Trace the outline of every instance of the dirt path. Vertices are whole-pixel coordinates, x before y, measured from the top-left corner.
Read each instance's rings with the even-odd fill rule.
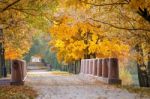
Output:
[[[147,98],[143,98],[138,95],[129,93],[125,90],[118,89],[107,85],[103,84],[93,77],[89,76],[81,75],[56,75],[51,72],[46,71],[42,70],[43,71],[37,70],[39,71],[34,71],[30,70],[28,73],[28,78],[27,76],[26,84],[33,86],[34,89],[38,91],[39,97],[38,95],[37,99],[145,99]]]

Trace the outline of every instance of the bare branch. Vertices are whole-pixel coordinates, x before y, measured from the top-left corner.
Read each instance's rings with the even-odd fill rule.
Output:
[[[116,25],[113,25],[113,24],[102,21],[90,18],[89,19],[91,20],[102,23],[103,24],[110,26],[117,29],[127,30],[132,31],[145,31],[150,32],[150,29],[138,28],[130,28],[124,27],[120,27]]]
[[[10,9],[20,10],[29,11],[39,11],[37,9],[33,9],[25,8],[19,8],[11,7]]]
[[[3,12],[12,6],[20,1],[21,0],[17,0],[15,1],[10,4],[9,4],[0,11],[1,12]]]
[[[119,5],[130,4],[127,2],[120,2],[108,3],[97,4],[88,2],[81,0],[80,1],[86,4],[92,5],[95,6],[106,6]]]
[[[34,14],[24,10],[24,9],[11,8],[11,9],[16,10],[20,12],[24,13],[28,15],[35,16],[39,16],[35,14]]]

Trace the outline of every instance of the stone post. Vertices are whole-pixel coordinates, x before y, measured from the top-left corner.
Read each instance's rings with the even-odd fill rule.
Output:
[[[102,75],[102,59],[97,59],[97,76],[101,77]]]
[[[92,74],[93,68],[93,59],[90,59],[90,74]]]
[[[121,81],[119,78],[119,72],[118,63],[118,59],[116,58],[111,58],[109,59],[108,72],[108,83],[113,84],[119,83],[120,85]]]
[[[108,63],[109,59],[107,58],[103,59],[102,60],[102,76],[103,78],[107,78],[108,76]]]
[[[85,75],[85,59],[83,59],[83,72]]]
[[[81,73],[83,73],[83,60],[81,60],[80,72]]]
[[[93,59],[93,75],[96,76],[97,74],[97,59]]]
[[[90,72],[89,67],[89,59],[87,59],[87,74],[91,73]]]
[[[108,76],[110,79],[114,78],[118,79],[119,77],[118,64],[118,59],[116,58],[110,58],[109,61],[109,67],[108,72]]]
[[[88,72],[87,63],[87,59],[85,59],[85,74],[89,73]]]

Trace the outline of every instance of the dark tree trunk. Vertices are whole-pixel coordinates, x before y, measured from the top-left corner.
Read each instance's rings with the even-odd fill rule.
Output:
[[[138,71],[138,75],[139,83],[140,87],[149,87],[149,85],[148,82],[149,84],[148,79],[148,75],[146,71],[147,70],[141,70],[141,69],[143,66],[139,64],[137,64]]]
[[[138,75],[139,83],[140,87],[149,87],[148,75],[146,65],[145,65],[143,57],[144,57],[142,48],[140,48],[142,47],[138,45],[135,47],[137,52],[140,53],[141,57],[142,55],[142,59],[139,61],[143,61],[140,63],[138,61],[140,60],[137,60],[137,63]]]
[[[75,74],[77,74],[77,61],[75,61]]]
[[[79,64],[78,73],[80,73],[81,64],[81,60],[79,60]]]
[[[148,67],[147,65],[148,75],[148,82],[149,80],[148,84],[150,88],[150,51],[148,54],[148,65],[147,63]]]

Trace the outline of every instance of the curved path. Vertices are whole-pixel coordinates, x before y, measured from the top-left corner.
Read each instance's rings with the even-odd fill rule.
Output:
[[[145,99],[147,98],[142,98],[140,95],[132,94],[127,91],[112,87],[113,86],[103,84],[95,78],[90,76],[80,75],[59,75],[53,74],[53,73],[46,70],[41,69],[37,70],[38,69],[34,70],[30,69],[30,70],[28,73],[28,78],[27,76],[26,84],[27,84],[33,87],[37,91],[39,95],[37,98],[38,99]],[[30,68],[32,68],[31,66]],[[149,99],[148,97],[147,99]]]

